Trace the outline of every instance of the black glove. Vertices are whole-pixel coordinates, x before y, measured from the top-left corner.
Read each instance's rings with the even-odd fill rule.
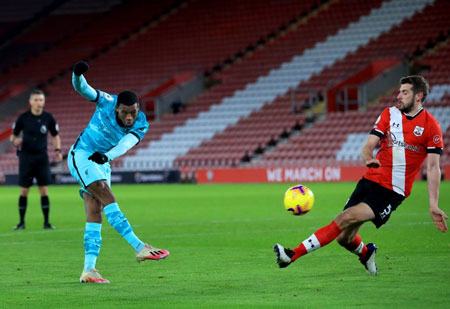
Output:
[[[83,61],[79,61],[73,65],[73,71],[76,76],[80,76],[82,74],[86,73],[89,69],[89,65],[87,62]]]
[[[108,157],[106,155],[99,152],[95,152],[90,156],[89,155],[88,159],[98,164],[103,164],[109,161]]]

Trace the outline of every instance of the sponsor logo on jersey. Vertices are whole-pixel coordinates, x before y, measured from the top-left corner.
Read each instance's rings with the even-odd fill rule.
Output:
[[[406,143],[402,141],[397,140],[396,136],[393,132],[389,132],[388,137],[388,147],[402,147],[408,150],[416,152],[420,152],[420,146],[412,145]]]

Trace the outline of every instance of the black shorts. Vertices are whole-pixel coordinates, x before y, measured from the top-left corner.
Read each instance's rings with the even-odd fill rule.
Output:
[[[345,209],[355,206],[361,202],[366,203],[373,211],[376,217],[372,221],[377,228],[380,227],[388,221],[391,214],[403,201],[405,197],[397,193],[382,186],[375,182],[362,178],[357,184],[355,189],[346,204],[344,208]]]
[[[19,185],[22,187],[28,188],[32,186],[34,177],[36,179],[38,186],[47,186],[51,181],[49,162],[47,154],[29,154],[21,152],[19,155]]]

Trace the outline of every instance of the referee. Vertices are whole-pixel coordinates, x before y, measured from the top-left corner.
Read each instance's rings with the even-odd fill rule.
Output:
[[[20,115],[15,122],[13,126],[13,133],[9,139],[17,149],[17,153],[19,158],[19,184],[21,188],[18,204],[20,220],[14,230],[21,230],[25,229],[25,215],[27,207],[27,195],[35,177],[41,197],[41,206],[44,218],[43,229],[50,229],[54,228],[49,221],[49,215],[50,203],[48,195],[48,185],[51,181],[49,162],[47,151],[47,136],[49,131],[51,135],[57,162],[62,160],[61,143],[58,126],[52,114],[44,111],[45,99],[45,95],[42,90],[36,89],[31,92],[29,99],[30,110]]]

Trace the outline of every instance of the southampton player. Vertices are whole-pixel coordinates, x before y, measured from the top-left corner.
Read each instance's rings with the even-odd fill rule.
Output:
[[[377,247],[371,243],[365,245],[358,233],[359,228],[367,221],[372,221],[378,229],[388,221],[391,214],[411,192],[414,179],[420,169],[422,163],[427,157],[427,170],[429,205],[429,211],[433,221],[439,231],[446,232],[448,228],[446,222],[447,216],[438,206],[440,179],[440,171],[439,160],[443,147],[442,132],[437,121],[422,105],[429,91],[428,82],[422,76],[409,76],[401,79],[399,92],[396,106],[385,109],[377,120],[362,150],[362,156],[368,170],[356,187],[343,210],[330,224],[319,229],[293,250],[288,249],[279,244],[274,246],[278,264],[280,268],[286,267],[303,255],[320,248],[336,239],[341,246],[358,255],[360,261],[371,275],[377,274],[377,268],[375,262],[375,255]],[[375,158],[373,158],[373,151],[380,142],[380,148]]]
[[[73,69],[72,82],[74,89],[86,99],[96,104],[96,109],[88,125],[81,133],[69,151],[68,160],[68,166],[72,175],[81,185],[80,194],[84,200],[87,219],[84,236],[85,260],[80,282],[87,283],[110,283],[107,279],[103,278],[95,268],[97,258],[99,254],[102,242],[101,233],[102,211],[103,211],[109,224],[129,243],[136,252],[137,261],[164,259],[170,254],[167,250],[156,248],[142,242],[135,234],[130,224],[119,207],[111,190],[111,170],[109,162],[124,154],[141,140],[148,130],[149,125],[144,114],[139,111],[138,97],[133,92],[124,91],[116,95],[111,95],[102,91],[93,89],[87,82],[83,75],[90,68],[86,62],[80,61],[75,64]]]

